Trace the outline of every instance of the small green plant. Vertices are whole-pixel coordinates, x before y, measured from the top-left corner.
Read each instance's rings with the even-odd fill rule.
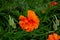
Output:
[[[53,20],[53,27],[55,31],[56,31],[59,25],[59,21],[56,16],[55,14],[54,16],[56,20],[55,19],[55,23]]]
[[[9,20],[8,21],[10,26],[13,26],[11,27],[16,28],[16,23],[15,23],[13,18],[9,15]]]

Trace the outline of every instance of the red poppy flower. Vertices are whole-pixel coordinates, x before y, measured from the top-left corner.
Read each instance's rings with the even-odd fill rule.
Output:
[[[30,10],[28,10],[28,14],[27,17],[24,17],[22,14],[19,18],[19,24],[21,28],[27,32],[29,32],[33,31],[33,30],[38,28],[39,22],[39,20],[34,11]]]
[[[54,1],[50,3],[50,7],[54,6],[58,4],[58,3]]]

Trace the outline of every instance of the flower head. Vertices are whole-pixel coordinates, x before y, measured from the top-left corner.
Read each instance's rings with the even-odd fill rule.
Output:
[[[21,28],[27,32],[29,32],[33,31],[33,30],[38,28],[39,22],[39,20],[34,11],[30,10],[28,10],[28,14],[27,17],[24,17],[22,14],[19,18],[19,24]]]
[[[58,4],[58,3],[54,1],[50,3],[50,7],[54,6]]]
[[[59,40],[60,38],[60,36],[58,34],[54,33],[53,33],[48,36],[48,40]]]

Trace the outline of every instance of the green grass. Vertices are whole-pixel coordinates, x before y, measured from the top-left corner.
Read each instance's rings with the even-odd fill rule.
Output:
[[[53,24],[53,21],[55,21],[55,18],[54,15],[56,15],[57,19],[60,20],[60,12],[59,12],[60,11],[60,0],[53,0],[53,1],[57,1],[58,3],[58,4],[52,7],[49,7],[49,4],[52,2],[52,0],[0,0],[0,40],[47,40],[48,36],[51,33],[51,31],[54,31],[55,33],[60,34],[60,25],[59,26],[57,26],[57,30],[54,29],[53,27],[54,24]],[[27,12],[28,10],[34,10],[36,14],[39,17],[40,20],[39,28],[31,32],[27,32],[21,29],[18,23],[19,22],[19,17],[21,15],[27,16]],[[9,24],[9,20],[10,18],[9,18],[9,14],[10,16],[13,19],[13,22],[10,22],[14,24],[15,23],[16,25],[11,25]],[[16,26],[16,28],[14,28]],[[52,21],[52,20],[54,20]],[[15,22],[13,23],[13,22]]]

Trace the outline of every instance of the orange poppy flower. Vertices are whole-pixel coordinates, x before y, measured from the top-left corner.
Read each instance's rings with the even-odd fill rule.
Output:
[[[60,40],[60,36],[58,36],[59,40]]]
[[[22,14],[19,18],[19,23],[20,27],[24,30],[26,30],[26,32],[30,32],[34,30],[35,29],[37,29],[39,24],[39,20],[34,11],[30,10],[28,10],[28,14],[27,17],[24,17]]]
[[[58,34],[54,33],[53,33],[48,36],[48,40],[59,40],[60,38],[60,36]]]
[[[58,3],[54,1],[50,3],[50,7],[54,6],[58,4]]]

